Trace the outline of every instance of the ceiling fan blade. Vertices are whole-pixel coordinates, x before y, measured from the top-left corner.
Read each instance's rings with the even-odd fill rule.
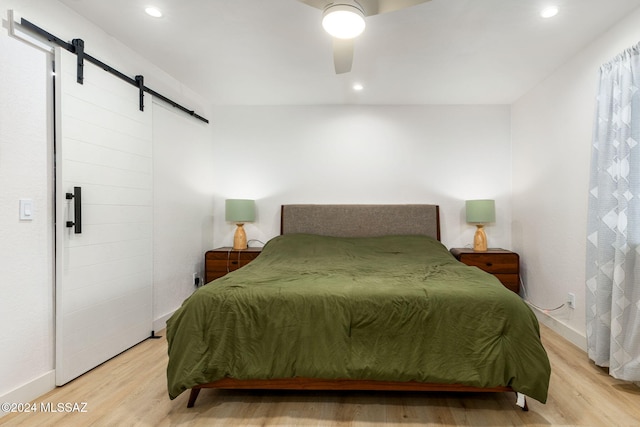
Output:
[[[378,13],[378,0],[297,0],[300,2],[320,10],[323,11],[330,5],[337,5],[342,4],[353,5],[361,9],[365,17],[368,16],[374,15]]]
[[[300,2],[320,10],[324,10],[325,8],[331,1],[327,0],[299,0]]]
[[[361,3],[365,9],[365,12],[367,12],[375,6],[377,10],[373,14],[380,14],[394,11],[407,8],[413,6],[424,3],[431,0],[356,0]],[[375,3],[375,5],[372,4],[371,7],[365,5],[370,3]],[[364,13],[368,16],[371,14]]]
[[[320,10],[324,10],[329,4],[349,4],[354,2],[361,6],[365,16],[370,16],[398,10],[406,8],[430,1],[431,0],[297,0],[303,3]]]
[[[354,51],[354,39],[343,39],[333,38],[333,47],[334,65],[336,74],[343,74],[351,71]]]
[[[379,14],[379,0],[355,0],[362,10],[365,16],[366,17],[374,15]],[[338,0],[335,1],[338,2]]]

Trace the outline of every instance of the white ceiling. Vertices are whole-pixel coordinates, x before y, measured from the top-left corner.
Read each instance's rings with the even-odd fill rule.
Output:
[[[510,104],[523,95],[595,38],[640,5],[640,0],[435,0],[404,10],[368,17],[365,33],[357,39],[352,72],[336,76],[333,67],[331,38],[320,28],[321,12],[296,0],[59,0],[203,96],[214,105],[347,104]],[[549,4],[556,4],[561,11],[554,19],[543,20],[538,13]],[[144,8],[152,4],[163,10],[165,17],[156,20],[144,14]],[[357,94],[350,88],[353,82],[361,82],[366,88]]]

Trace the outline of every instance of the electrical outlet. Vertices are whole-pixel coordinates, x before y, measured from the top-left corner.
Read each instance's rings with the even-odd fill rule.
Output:
[[[199,287],[200,285],[200,279],[198,275],[198,273],[193,273],[193,282],[194,286]]]
[[[576,302],[576,298],[574,293],[568,293],[567,298],[567,304],[569,308],[574,309],[575,309]]]

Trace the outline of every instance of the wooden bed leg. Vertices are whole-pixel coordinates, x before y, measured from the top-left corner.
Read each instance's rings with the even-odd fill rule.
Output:
[[[516,393],[517,398],[516,405],[520,407],[521,407],[523,411],[528,411],[528,407],[526,399],[526,397],[524,394],[517,392]]]
[[[200,387],[193,387],[191,390],[187,406],[187,408],[191,408],[193,407],[201,389]]]

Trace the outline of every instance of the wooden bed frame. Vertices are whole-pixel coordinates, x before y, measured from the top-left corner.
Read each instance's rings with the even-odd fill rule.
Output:
[[[332,236],[353,237],[377,236],[394,234],[399,235],[427,235],[440,240],[439,206],[435,205],[281,205],[281,234],[308,233]],[[202,388],[235,389],[291,390],[342,390],[411,391],[466,392],[514,392],[517,396],[516,404],[526,411],[528,410],[525,396],[516,392],[510,387],[500,387],[484,388],[453,384],[424,383],[413,381],[404,382],[344,379],[324,379],[295,377],[289,378],[262,380],[258,379],[240,380],[232,378],[224,378],[220,380],[195,386],[191,390],[187,407],[192,408]]]
[[[261,380],[242,380],[227,378],[193,387],[191,390],[187,406],[189,408],[193,407],[201,389],[206,388],[229,389],[283,390],[329,390],[342,391],[346,390],[357,391],[416,391],[459,392],[515,392],[511,387],[502,387],[484,388],[453,384],[422,383],[413,381],[405,382],[344,379],[321,379],[296,377],[292,378]],[[516,393],[518,406],[527,411],[528,407],[523,394]]]

